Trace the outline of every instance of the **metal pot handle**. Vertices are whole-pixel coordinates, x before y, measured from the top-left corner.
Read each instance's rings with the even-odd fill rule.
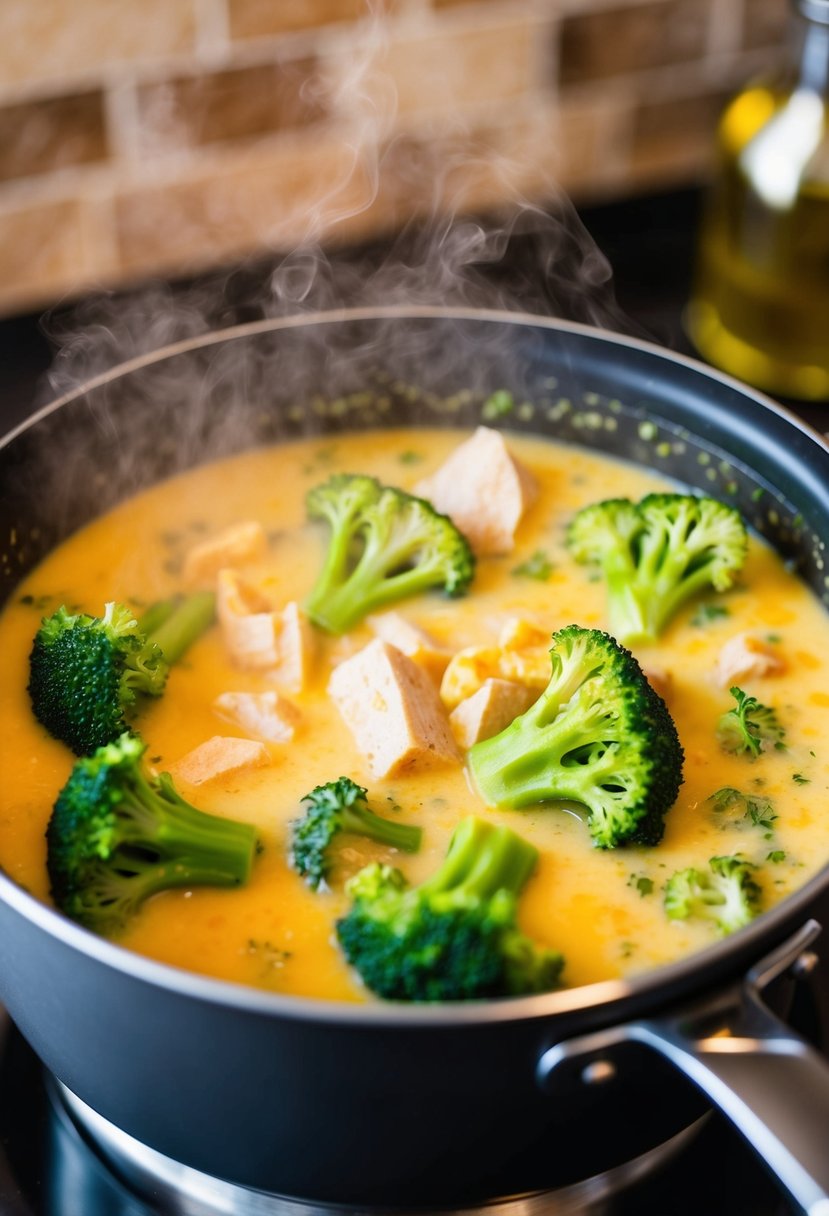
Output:
[[[615,1065],[605,1055],[619,1043],[635,1041],[660,1053],[696,1084],[733,1123],[808,1216],[829,1216],[829,1062],[772,1013],[761,995],[773,980],[809,967],[809,948],[821,930],[816,921],[809,921],[792,937],[751,970],[739,986],[673,1015],[638,1021],[559,1043],[545,1051],[538,1062],[537,1077],[542,1087],[549,1090],[566,1066],[579,1068],[582,1082],[596,1082],[615,1075]]]

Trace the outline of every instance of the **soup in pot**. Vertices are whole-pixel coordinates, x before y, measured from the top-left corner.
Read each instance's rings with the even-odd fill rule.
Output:
[[[382,608],[337,635],[308,623],[301,609],[322,567],[329,537],[324,526],[306,518],[306,492],[340,471],[370,475],[386,485],[424,492],[467,434],[456,431],[400,429],[303,440],[236,456],[183,474],[124,503],[64,542],[26,579],[0,617],[0,769],[3,773],[0,862],[12,878],[44,901],[50,900],[45,833],[52,807],[77,758],[34,719],[27,690],[30,648],[41,619],[61,606],[99,616],[106,602],[124,602],[136,612],[191,585],[220,586],[223,621],[208,628],[172,668],[163,696],[144,699],[134,720],[152,770],[171,773],[179,793],[202,810],[255,825],[261,845],[248,883],[232,890],[203,886],[165,891],[150,898],[117,936],[119,944],[173,966],[282,993],[351,1001],[373,1000],[337,944],[335,925],[350,904],[345,882],[373,860],[397,866],[416,885],[439,868],[455,825],[472,814],[509,827],[538,849],[538,861],[519,898],[519,926],[529,937],[564,954],[563,985],[575,986],[650,969],[715,941],[715,921],[667,915],[665,893],[670,876],[688,868],[707,869],[711,858],[738,855],[751,863],[762,909],[770,907],[800,885],[829,859],[828,762],[821,740],[829,734],[829,621],[822,606],[765,543],[751,535],[745,565],[730,591],[703,590],[679,607],[656,640],[629,646],[671,713],[685,754],[683,782],[659,844],[596,848],[577,802],[543,802],[506,810],[486,806],[465,763],[468,748],[489,729],[463,707],[487,679],[506,679],[516,698],[495,724],[524,712],[549,676],[549,635],[567,625],[609,630],[606,580],[594,567],[574,560],[566,528],[578,510],[597,501],[678,490],[640,468],[548,440],[507,435],[507,448],[521,474],[515,500],[494,513],[482,502],[477,512],[507,536],[480,542],[474,579],[465,595],[415,594]],[[427,763],[384,761],[356,722],[336,677],[378,637],[413,663],[435,689],[452,745]],[[330,873],[315,890],[291,865],[291,833],[309,791],[345,775],[364,788],[376,813],[423,828],[419,851],[406,853],[345,832],[332,843]],[[720,718],[735,707],[733,685],[772,708],[786,734],[754,755],[725,750],[717,733]],[[275,613],[283,630],[294,629],[299,649],[270,662],[255,655],[232,622]]]

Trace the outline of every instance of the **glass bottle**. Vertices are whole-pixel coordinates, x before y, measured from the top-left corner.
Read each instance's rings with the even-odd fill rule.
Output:
[[[696,279],[686,318],[689,335],[703,358],[749,383],[778,395],[829,403],[829,0],[795,0],[795,23],[789,63],[776,78],[750,84],[725,108],[718,129],[718,168],[701,226]]]

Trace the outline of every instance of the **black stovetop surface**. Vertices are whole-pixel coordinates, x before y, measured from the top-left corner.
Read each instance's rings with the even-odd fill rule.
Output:
[[[12,1025],[0,1044],[0,1216],[156,1216],[162,1209],[139,1201],[113,1177],[78,1133],[49,1106],[39,1062]],[[682,331],[681,316],[689,285],[699,198],[695,191],[682,191],[583,210],[581,219],[613,266],[617,302],[628,319],[623,328],[685,353],[692,353]],[[713,1114],[691,1145],[655,1175],[600,1208],[603,1216],[787,1216],[793,1212],[751,1150],[719,1115]],[[0,434],[9,429],[52,395],[43,378],[55,351],[37,315],[0,320]],[[273,268],[252,264],[223,283],[222,304],[209,319],[212,326],[227,325],[259,316],[249,303]],[[796,1017],[800,1029],[819,1046],[829,1051],[829,963],[822,963],[799,999]],[[536,252],[531,241],[515,241],[499,274],[525,281]],[[72,329],[88,315],[86,301],[60,308],[45,327],[51,331]],[[813,425],[824,430],[822,407],[792,406]],[[170,285],[173,293],[190,293],[193,283]],[[527,307],[538,307],[539,300],[531,294]],[[195,286],[210,288],[209,277]]]

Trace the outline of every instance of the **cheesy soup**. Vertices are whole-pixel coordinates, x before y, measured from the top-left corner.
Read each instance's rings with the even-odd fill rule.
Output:
[[[539,849],[539,864],[520,896],[519,922],[526,934],[564,954],[563,984],[574,986],[646,970],[714,941],[712,923],[669,920],[663,905],[664,884],[673,872],[737,851],[755,863],[766,909],[801,884],[829,858],[829,765],[822,741],[829,733],[829,622],[822,607],[765,544],[753,537],[738,585],[726,594],[705,593],[679,611],[657,643],[631,648],[668,704],[685,751],[685,780],[658,847],[594,848],[580,808],[553,804],[503,812],[487,808],[473,790],[462,760],[378,779],[328,690],[331,672],[385,629],[382,620],[364,621],[340,638],[313,629],[313,654],[301,679],[284,688],[271,670],[241,665],[218,625],[210,628],[172,669],[164,696],[145,700],[134,722],[155,771],[172,770],[181,794],[203,810],[256,824],[263,846],[247,886],[231,890],[204,888],[164,892],[150,899],[118,938],[123,945],[167,964],[282,993],[352,1001],[372,1000],[338,949],[333,924],[348,906],[343,882],[372,859],[393,862],[416,884],[438,868],[457,821],[473,813],[509,826]],[[12,878],[48,902],[44,833],[51,808],[76,758],[34,720],[27,693],[28,655],[41,618],[62,604],[99,616],[106,601],[124,601],[138,614],[149,604],[180,590],[194,550],[232,525],[255,522],[263,526],[267,543],[238,566],[247,594],[278,611],[304,599],[318,575],[328,542],[327,529],[306,519],[305,494],[335,471],[361,472],[409,491],[440,467],[466,435],[457,431],[391,430],[296,442],[227,459],[156,486],[92,523],[59,547],[30,575],[0,618],[4,677],[0,691],[0,771],[4,772],[0,832],[0,862]],[[607,629],[605,582],[568,555],[564,532],[575,510],[594,501],[672,488],[639,468],[545,440],[507,436],[510,453],[537,482],[537,493],[517,523],[512,551],[479,559],[470,592],[458,600],[431,593],[399,602],[388,612],[427,632],[439,662],[467,647],[521,646],[568,624]],[[400,855],[357,836],[338,835],[329,883],[314,892],[289,865],[290,823],[302,813],[302,795],[342,774],[367,787],[372,810],[424,829],[420,852]],[[735,682],[775,709],[786,731],[786,747],[751,758],[723,753],[714,736],[719,717],[734,704],[719,666],[725,645],[742,633],[775,661]],[[274,690],[291,705],[293,737],[264,743],[255,762],[204,779],[185,763],[191,752],[213,736],[258,738],[227,714],[228,694]],[[739,819],[718,811],[710,796],[727,786],[753,797],[762,812]]]

